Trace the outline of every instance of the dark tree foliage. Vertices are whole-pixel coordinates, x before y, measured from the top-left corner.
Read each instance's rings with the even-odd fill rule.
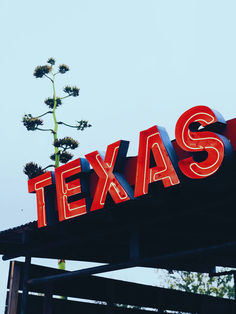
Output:
[[[183,291],[210,295],[218,297],[223,297],[233,299],[234,297],[234,285],[233,281],[232,274],[216,277],[211,277],[207,274],[197,273],[186,271],[175,271],[170,274],[169,280],[169,284],[170,288],[176,289],[176,288]]]

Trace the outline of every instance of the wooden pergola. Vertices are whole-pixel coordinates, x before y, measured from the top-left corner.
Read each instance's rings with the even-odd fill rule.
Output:
[[[25,257],[25,263],[12,262],[10,268],[6,309],[6,314],[20,314],[39,313],[47,314],[56,313],[81,313],[85,314],[104,313],[149,313],[147,308],[155,309],[162,313],[167,310],[206,314],[236,313],[236,305],[234,300],[206,296],[99,277],[101,273],[138,266],[174,270],[183,270],[214,274],[216,266],[220,266],[236,268],[236,192],[235,188],[236,176],[236,156],[235,151],[233,157],[213,175],[203,180],[183,180],[181,184],[165,189],[161,182],[151,184],[149,193],[142,198],[114,205],[111,199],[108,199],[104,208],[75,218],[38,229],[35,222],[0,232],[0,252],[4,260],[13,259],[21,256]],[[100,266],[71,272],[31,265],[31,257],[97,262],[104,264]],[[55,295],[79,298],[74,300],[54,298]],[[35,296],[35,292],[42,294]]]

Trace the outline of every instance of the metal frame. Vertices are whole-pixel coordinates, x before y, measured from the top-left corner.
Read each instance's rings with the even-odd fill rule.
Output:
[[[51,314],[53,311],[57,313],[66,313],[72,310],[72,314],[83,313],[112,313],[143,314],[148,313],[144,310],[131,310],[118,308],[115,304],[132,304],[138,306],[148,306],[164,311],[165,309],[202,314],[220,314],[225,313],[229,314],[234,313],[235,302],[231,300],[227,300],[223,299],[166,289],[121,281],[94,276],[86,276],[79,279],[59,282],[51,285],[47,285],[39,287],[28,287],[29,291],[38,292],[40,296],[31,295],[27,295],[27,301],[28,309],[24,308],[25,313],[31,313],[33,309],[36,314]],[[90,305],[79,302],[52,298],[52,294],[57,294],[61,295],[65,295],[88,299],[105,301],[107,305],[97,304]],[[43,276],[49,272],[56,273],[64,272],[59,270],[41,266],[31,265],[29,275],[34,277]],[[21,290],[25,283],[23,283],[24,263],[18,262],[11,262],[10,283],[12,276],[12,270],[20,276],[20,283],[17,288]],[[17,305],[14,311],[9,314],[16,314]],[[17,268],[17,273],[13,270]],[[45,296],[41,296],[43,291]],[[22,297],[18,299],[22,302]]]

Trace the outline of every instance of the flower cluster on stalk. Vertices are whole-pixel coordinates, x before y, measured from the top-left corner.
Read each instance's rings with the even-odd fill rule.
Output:
[[[31,179],[40,175],[44,173],[45,172],[43,168],[42,170],[42,167],[33,162],[31,162],[27,163],[24,167],[24,171],[23,172],[27,175],[29,179]]]
[[[70,137],[65,137],[61,139],[56,139],[53,144],[54,146],[59,148],[59,147],[63,149],[63,150],[70,149],[75,149],[77,148],[79,144],[78,141],[77,141]]]
[[[38,66],[36,67],[33,75],[37,78],[41,78],[50,72],[51,69],[50,66],[46,65],[42,66]]]
[[[28,131],[33,131],[38,129],[38,125],[39,126],[43,125],[43,120],[40,119],[36,117],[34,117],[30,114],[25,114],[22,121],[24,126],[26,127]]]
[[[49,58],[47,62],[48,63],[52,65],[55,65],[55,59],[53,58]]]
[[[60,162],[62,163],[66,163],[73,158],[73,155],[66,150],[72,149],[70,150],[72,150],[76,149],[79,145],[78,141],[77,141],[70,137],[63,137],[65,138],[53,140],[55,141],[54,142],[53,145],[59,149],[57,153],[59,157]],[[50,157],[54,162],[56,154],[53,154]]]
[[[49,98],[45,99],[44,103],[50,108],[53,109],[54,107],[54,99],[52,98],[47,97]],[[59,105],[63,105],[62,104],[61,98],[57,97],[56,100],[56,107],[61,106]]]
[[[69,67],[67,65],[63,64],[61,65],[59,65],[59,72],[62,74],[67,73],[65,72],[69,71]]]
[[[79,92],[80,90],[78,87],[74,86],[75,87],[65,86],[64,90],[62,90],[70,96],[74,96],[75,97],[79,96]]]
[[[57,69],[54,70],[56,62],[54,58],[49,58],[46,65],[37,66],[34,71],[33,75],[37,78],[41,78],[45,77],[50,80],[53,85],[53,97],[48,97],[44,102],[51,110],[41,115],[35,117],[30,114],[25,114],[23,117],[22,122],[28,131],[40,130],[41,131],[50,131],[53,135],[54,140],[53,143],[54,149],[54,153],[49,158],[55,161],[55,165],[50,165],[45,168],[42,167],[33,162],[27,163],[24,168],[24,172],[28,177],[30,179],[39,175],[45,172],[45,169],[52,166],[57,167],[61,163],[66,163],[71,160],[74,156],[67,150],[73,150],[77,148],[79,144],[77,141],[70,137],[66,137],[59,139],[57,137],[57,131],[58,125],[63,125],[74,128],[81,131],[92,126],[85,120],[77,121],[77,125],[72,125],[56,120],[56,109],[62,105],[62,99],[70,97],[78,97],[80,91],[79,87],[66,85],[62,91],[68,95],[60,97],[55,95],[55,86],[54,84],[56,75],[60,74],[64,74],[69,71],[69,67],[64,64],[59,65]],[[40,127],[43,126],[43,120],[39,118],[43,116],[53,113],[54,129],[46,129]]]
[[[77,130],[81,130],[82,131],[86,128],[91,127],[91,123],[90,125],[87,120],[79,120],[81,121],[77,121],[77,125],[76,126]]]
[[[66,163],[70,161],[73,157],[74,156],[70,153],[66,151],[62,152],[63,151],[59,151],[57,154],[59,157],[61,163],[65,164]],[[54,154],[53,153],[50,157],[51,160],[55,161],[55,158],[56,154]]]

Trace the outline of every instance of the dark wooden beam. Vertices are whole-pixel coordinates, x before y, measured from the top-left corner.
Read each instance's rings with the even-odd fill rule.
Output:
[[[17,314],[18,294],[18,293],[20,282],[21,268],[19,264],[14,261],[12,263],[11,261],[10,267],[8,289],[9,287],[9,293],[7,305],[7,314]]]
[[[147,264],[156,262],[158,265],[158,261],[162,262],[166,261],[167,262],[174,259],[178,260],[178,258],[182,258],[191,256],[192,257],[212,253],[217,252],[218,250],[236,247],[236,242],[231,242],[218,245],[212,246],[205,248],[201,248],[193,250],[183,251],[170,254],[166,254],[161,256],[157,256],[149,258],[140,258],[121,263],[104,265],[71,272],[61,274],[57,275],[49,276],[42,278],[28,280],[28,284],[32,286],[42,285],[54,282],[60,281],[67,280],[71,278],[77,278],[97,274],[112,271],[146,265]]]

